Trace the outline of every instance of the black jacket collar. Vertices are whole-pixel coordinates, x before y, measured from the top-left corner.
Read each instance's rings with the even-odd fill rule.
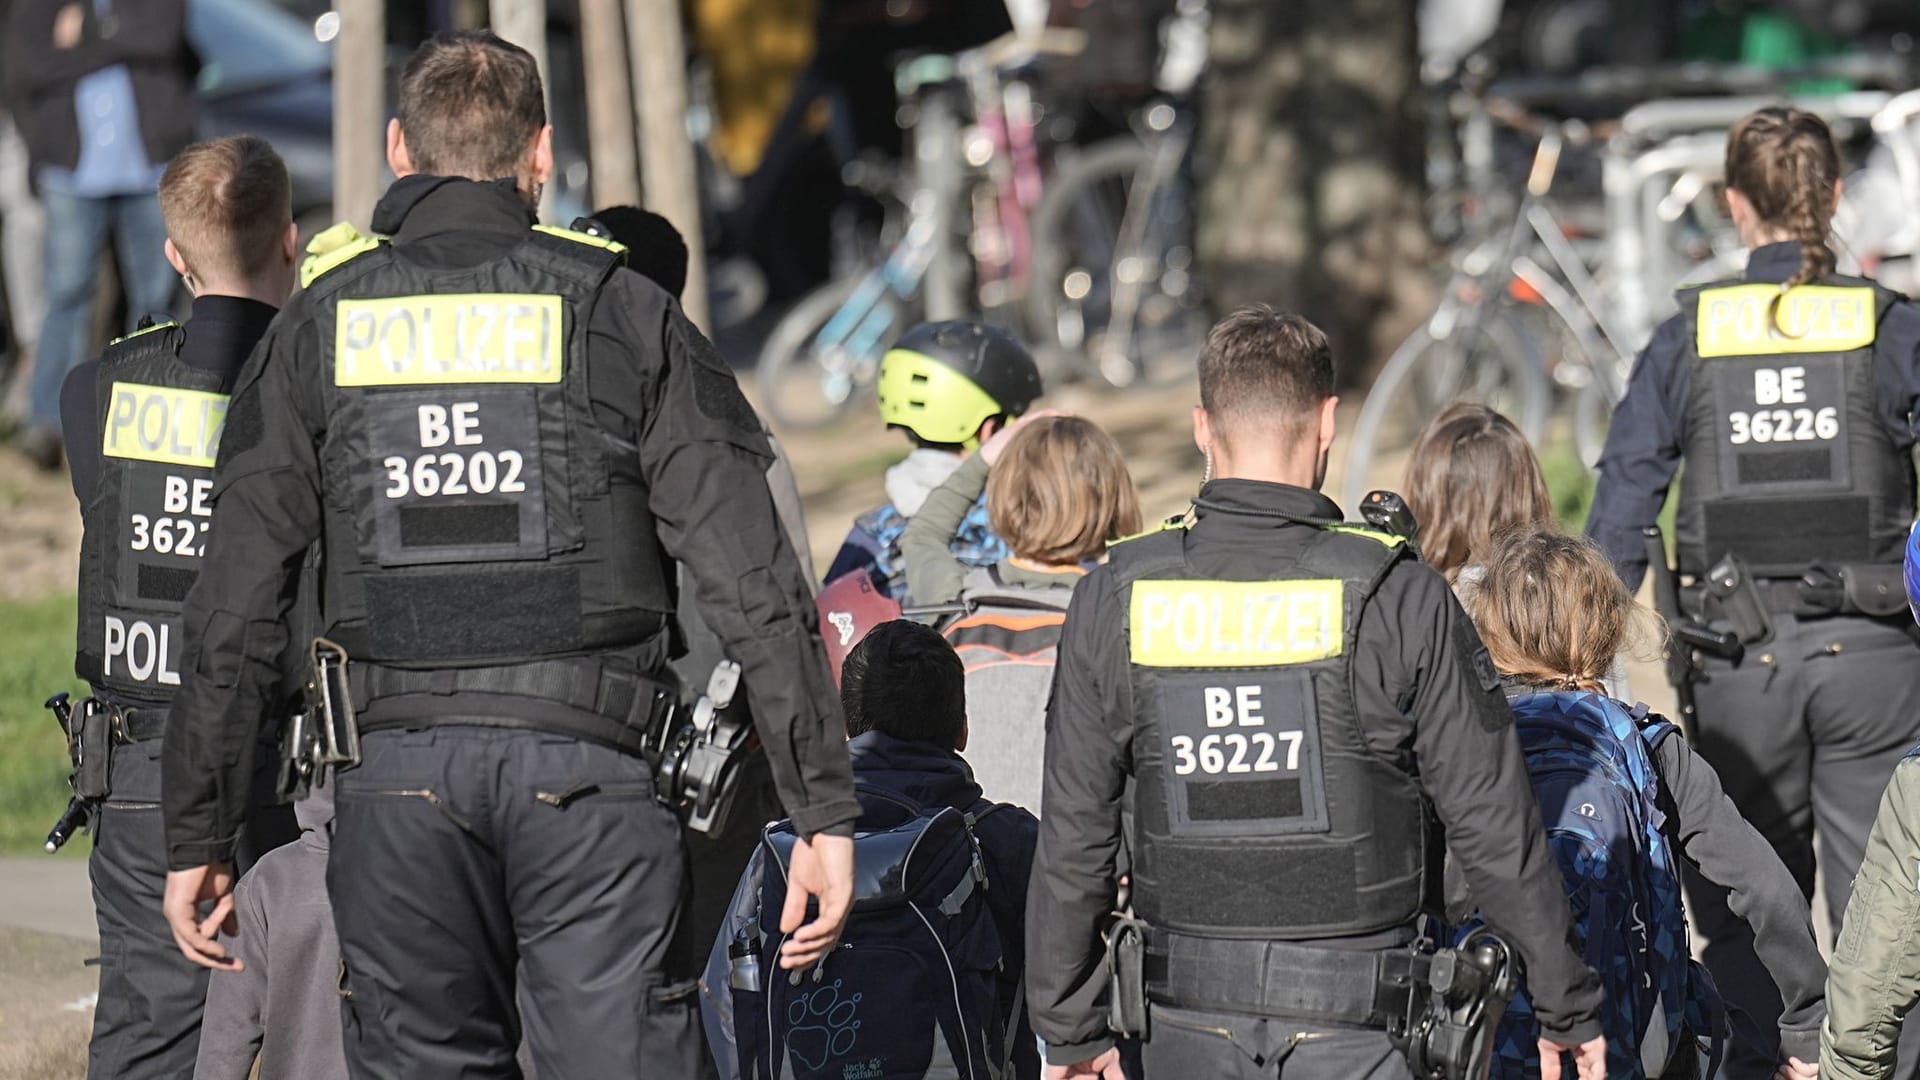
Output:
[[[512,179],[482,182],[461,178],[414,174],[395,181],[375,208],[371,226],[376,233],[392,237],[398,243],[409,243],[452,232],[479,231],[515,234],[523,233],[537,221],[534,209],[525,202]]]
[[[1749,255],[1745,279],[1758,282],[1783,283],[1791,279],[1800,269],[1803,251],[1797,242],[1780,242],[1761,246],[1752,250]]]
[[[191,316],[185,327],[185,342],[180,351],[181,359],[191,365],[230,377],[236,373],[256,344],[264,335],[277,312],[275,307],[255,300],[239,297],[206,295],[197,297],[192,301]]]
[[[1337,504],[1319,492],[1290,485],[1242,479],[1211,480],[1204,486],[1195,502],[1196,519],[1204,520],[1211,515],[1272,520],[1342,521],[1344,516]]]

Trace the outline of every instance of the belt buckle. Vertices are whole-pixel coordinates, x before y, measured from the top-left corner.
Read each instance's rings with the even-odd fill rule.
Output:
[[[128,727],[128,710],[116,705],[109,705],[108,709],[109,731],[114,744],[125,745],[132,744],[134,740]]]

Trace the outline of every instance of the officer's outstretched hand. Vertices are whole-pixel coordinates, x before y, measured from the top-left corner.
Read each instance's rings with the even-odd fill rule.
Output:
[[[1080,1080],[1084,1078],[1096,1078],[1100,1080],[1126,1080],[1120,1062],[1120,1057],[1118,1048],[1110,1048],[1091,1060],[1068,1066],[1046,1065],[1044,1072],[1044,1080]]]
[[[1538,1043],[1541,1059],[1541,1080],[1559,1080],[1563,1077],[1561,1058],[1563,1052],[1574,1055],[1577,1080],[1606,1080],[1606,1042],[1604,1037],[1597,1037],[1577,1045],[1563,1045],[1542,1037]]]
[[[789,936],[783,946],[780,967],[791,970],[817,964],[836,945],[851,907],[854,847],[852,838],[820,834],[796,842],[791,855],[787,893],[780,921],[780,931]],[[812,922],[804,923],[809,897],[818,899],[818,913]]]
[[[216,933],[223,928],[230,934],[237,932],[233,895],[235,878],[231,864],[222,862],[168,872],[163,899],[163,909],[177,945],[188,959],[202,966],[219,970],[239,971],[244,965],[215,940]],[[212,908],[203,919],[200,914],[201,905],[212,902]]]

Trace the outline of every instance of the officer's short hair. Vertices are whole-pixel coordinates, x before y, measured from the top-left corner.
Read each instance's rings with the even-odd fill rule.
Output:
[[[1302,316],[1255,304],[1235,311],[1211,327],[1198,361],[1201,404],[1209,417],[1230,427],[1237,421],[1252,420],[1289,427],[1296,420],[1305,422],[1312,410],[1334,394],[1334,362],[1326,334]]]
[[[167,166],[158,182],[157,195],[166,230],[191,274],[200,277],[227,275],[249,277],[266,269],[280,254],[282,240],[291,221],[291,184],[285,164],[268,142],[253,135],[238,135],[197,142],[180,151]]]
[[[485,30],[438,33],[413,52],[400,80],[397,117],[412,166],[417,172],[485,181],[518,176],[532,142],[547,122],[541,80],[536,62],[527,51]]]
[[[966,726],[965,675],[961,659],[942,635],[925,625],[898,619],[875,627],[844,659],[841,675],[841,695],[849,738],[874,729],[903,740],[926,742],[950,749],[957,748]]]

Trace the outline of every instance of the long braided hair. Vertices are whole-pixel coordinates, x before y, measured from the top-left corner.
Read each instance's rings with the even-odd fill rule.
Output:
[[[1745,196],[1763,224],[1784,231],[1801,249],[1801,266],[1769,306],[1769,321],[1783,333],[1790,333],[1779,322],[1779,305],[1789,288],[1813,283],[1835,271],[1836,257],[1829,243],[1835,186],[1841,178],[1840,159],[1827,123],[1812,112],[1779,105],[1758,110],[1739,121],[1729,133],[1725,163],[1725,184]]]

